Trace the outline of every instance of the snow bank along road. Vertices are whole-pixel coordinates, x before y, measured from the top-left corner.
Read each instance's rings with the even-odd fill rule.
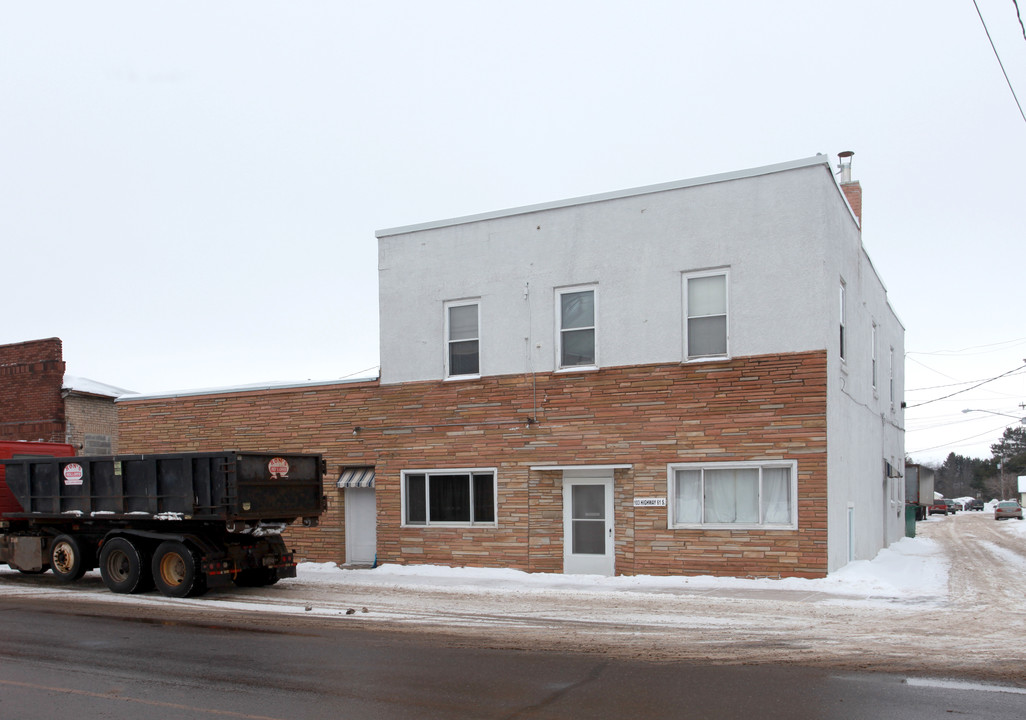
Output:
[[[265,622],[252,614],[274,613],[276,626],[336,622],[404,632],[433,632],[461,645],[600,653],[653,661],[688,660],[729,663],[784,663],[1002,681],[1026,687],[1026,521],[995,521],[991,513],[962,513],[919,523],[917,540],[902,540],[871,563],[861,561],[824,580],[739,580],[704,578],[585,578],[492,571],[384,567],[373,570],[342,570],[332,567],[302,565],[299,577],[268,588],[227,590],[188,600],[173,600],[154,594],[128,596],[109,594],[94,571],[74,586],[57,586],[51,575],[25,576],[9,571],[0,572],[0,596],[60,597],[64,601],[116,604],[118,612],[201,615],[205,622]]]

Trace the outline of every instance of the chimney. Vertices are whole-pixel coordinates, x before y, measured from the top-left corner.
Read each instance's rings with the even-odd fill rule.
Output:
[[[838,167],[840,180],[840,186],[849,205],[857,219],[860,227],[862,226],[862,191],[859,181],[851,181],[851,165],[854,151],[843,151],[838,154],[839,159],[839,163]]]

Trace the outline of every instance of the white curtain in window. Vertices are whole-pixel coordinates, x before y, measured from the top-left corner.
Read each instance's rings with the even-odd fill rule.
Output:
[[[764,517],[763,522],[767,524],[791,524],[790,508],[791,502],[790,494],[791,486],[789,468],[763,468],[762,484]]]
[[[702,493],[701,470],[679,470],[676,474],[675,510],[677,523],[702,523]]]
[[[758,488],[759,482],[758,469],[737,469],[705,470],[705,523],[734,523],[755,524],[759,523],[759,495]]]

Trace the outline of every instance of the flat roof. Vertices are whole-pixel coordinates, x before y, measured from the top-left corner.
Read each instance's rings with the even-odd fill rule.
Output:
[[[634,188],[524,206],[508,209],[379,230],[375,234],[376,238],[381,238],[415,232],[554,209],[576,206],[609,200],[625,198],[753,177],[823,164],[830,171],[828,156],[819,153],[813,157],[754,168]]]
[[[379,376],[372,377],[350,378],[333,380],[284,382],[274,382],[238,385],[152,393],[143,394],[139,393],[124,395],[116,399],[116,403],[178,398],[208,395],[231,395],[252,392],[298,389],[372,382],[378,381]]]

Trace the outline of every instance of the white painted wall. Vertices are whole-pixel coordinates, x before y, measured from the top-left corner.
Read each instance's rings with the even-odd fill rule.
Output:
[[[789,171],[592,203],[524,213],[380,237],[379,254],[382,384],[444,378],[444,301],[480,297],[481,311],[481,369],[484,376],[553,370],[556,366],[555,288],[595,283],[599,294],[598,353],[601,367],[680,361],[683,355],[682,273],[712,267],[729,268],[730,354],[751,355],[823,348],[828,340],[823,322],[825,202],[838,195],[825,163]]]

